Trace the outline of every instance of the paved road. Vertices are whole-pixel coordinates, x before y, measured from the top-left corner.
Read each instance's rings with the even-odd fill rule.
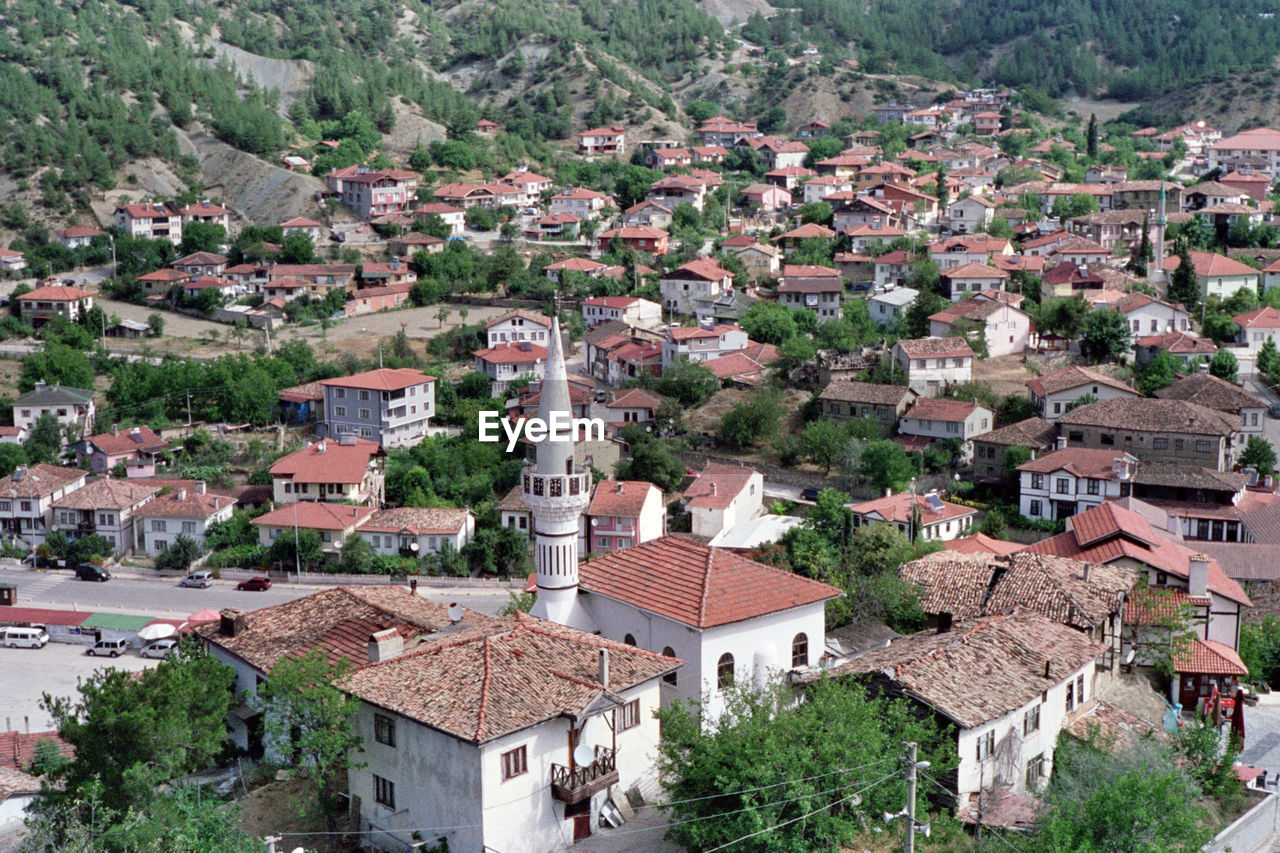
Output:
[[[265,592],[238,592],[233,581],[217,581],[207,589],[181,588],[173,580],[147,579],[118,575],[105,584],[74,580],[69,572],[39,571],[0,566],[0,581],[18,583],[18,602],[20,606],[117,612],[164,617],[181,617],[197,610],[233,607],[248,610],[258,609],[298,598],[327,587],[308,584],[278,583]],[[509,596],[506,589],[434,588],[419,587],[419,593],[428,599],[445,603],[456,602],[483,613],[494,614],[508,602]]]

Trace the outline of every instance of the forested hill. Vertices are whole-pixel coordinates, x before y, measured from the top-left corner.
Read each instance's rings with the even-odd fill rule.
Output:
[[[891,71],[1015,86],[1036,86],[1057,97],[1072,89],[1081,94],[1105,94],[1124,100],[1141,100],[1238,71],[1270,67],[1280,49],[1278,7],[1272,0],[913,0],[775,0],[782,12],[770,19],[758,14],[750,18],[742,34],[757,44],[781,46],[807,40],[830,50],[851,50],[867,73]]]

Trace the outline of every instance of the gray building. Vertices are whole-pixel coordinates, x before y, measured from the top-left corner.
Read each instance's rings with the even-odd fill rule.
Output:
[[[318,427],[322,435],[337,437],[348,433],[380,443],[385,447],[397,447],[415,444],[427,435],[430,418],[434,415],[435,397],[435,378],[415,369],[405,368],[394,369],[384,368],[349,376],[323,380],[324,404],[324,420]]]

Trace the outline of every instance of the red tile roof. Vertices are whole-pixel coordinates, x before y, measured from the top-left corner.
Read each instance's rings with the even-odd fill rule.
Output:
[[[548,348],[527,342],[517,342],[515,343],[501,343],[493,347],[474,351],[473,355],[486,363],[495,364],[534,364],[547,358]]]
[[[1190,256],[1197,276],[1257,276],[1259,271],[1240,262],[1216,253],[1197,251],[1190,251]],[[1171,255],[1163,262],[1163,269],[1170,272],[1177,269],[1180,264],[1180,259],[1178,255]]]
[[[360,531],[375,531],[397,533],[404,531],[415,535],[426,534],[457,534],[465,529],[471,513],[469,509],[400,507],[378,511],[359,526]]]
[[[280,458],[270,466],[269,472],[272,476],[291,480],[296,483],[332,483],[359,484],[363,482],[373,460],[382,453],[380,443],[357,438],[354,444],[342,444],[336,439],[324,439],[292,452]]]
[[[836,598],[841,594],[837,588],[750,560],[731,551],[711,547],[677,536],[668,536],[584,562],[580,568],[581,587],[586,592],[609,597],[696,628],[712,628]]]
[[[995,539],[979,532],[967,537],[963,537],[942,543],[945,550],[961,554],[980,554],[1003,555],[1011,554],[1025,547],[1020,543],[1011,542]]]
[[[903,416],[909,418],[962,422],[975,412],[978,407],[975,403],[943,398],[934,398],[922,397],[917,399]]]
[[[53,625],[66,626],[78,626],[94,614],[90,611],[76,611],[10,606],[0,608],[0,625],[17,626]]]
[[[1008,272],[985,264],[975,263],[968,263],[960,266],[943,270],[940,274],[943,278],[954,279],[985,279],[1004,280],[1010,277]]]
[[[237,502],[231,497],[209,493],[201,494],[193,490],[177,489],[158,497],[137,511],[136,515],[141,518],[185,518],[207,520],[228,507],[233,505]]]
[[[1218,641],[1195,638],[1184,648],[1175,650],[1171,656],[1176,672],[1183,674],[1198,674],[1248,676],[1249,671],[1237,652],[1229,646]]]
[[[54,502],[54,507],[67,509],[90,510],[112,509],[127,510],[142,503],[160,490],[159,486],[108,478],[91,481],[81,488],[71,492]]]
[[[718,509],[727,508],[740,493],[746,489],[752,477],[758,473],[753,468],[719,463],[708,463],[696,476],[695,480],[686,490],[684,494],[690,507]]]
[[[70,302],[92,297],[93,293],[88,291],[68,286],[42,286],[34,289],[18,297],[20,302],[37,301]]]
[[[148,427],[142,426],[131,429],[121,430],[115,433],[105,433],[90,437],[86,440],[106,455],[115,455],[142,450],[153,451],[167,449],[167,443]]]
[[[876,515],[885,521],[907,523],[911,520],[910,508],[913,502],[911,493],[899,493],[852,505],[850,509],[854,514],[862,516]],[[917,518],[920,524],[928,524],[976,515],[976,510],[968,507],[942,500],[942,512],[935,512],[924,495],[914,495],[914,504],[918,511]]]
[[[950,337],[946,338],[927,338],[908,340],[898,340],[897,345],[909,358],[942,357],[958,357],[967,356],[971,357],[975,354],[963,337]]]
[[[651,493],[657,492],[660,503],[662,494],[653,484],[646,481],[628,481],[602,480],[597,485],[587,512],[591,516],[611,516],[629,518],[638,518]]]
[[[616,394],[611,401],[606,404],[606,408],[644,408],[656,411],[666,399],[655,392],[640,388],[632,388]]]
[[[434,382],[436,378],[413,368],[381,368],[347,376],[321,380],[321,385],[334,387],[363,389],[377,391],[394,391],[427,382]]]
[[[1256,328],[1280,328],[1280,311],[1270,306],[1266,306],[1252,311],[1242,313],[1233,317],[1233,321],[1243,329]]]
[[[713,260],[705,258],[688,262],[667,274],[662,278],[681,279],[691,277],[714,281],[721,280],[725,278],[733,279],[733,273],[721,267]]]
[[[326,502],[298,501],[280,507],[253,519],[252,524],[261,526],[294,527],[319,530],[341,531],[361,524],[376,511],[370,507],[334,504]]]
[[[56,746],[59,754],[68,757],[74,757],[74,747],[62,740],[56,730],[25,733],[14,730],[0,733],[0,767],[25,771],[28,769],[35,756],[38,744],[42,741],[49,741]]]
[[[1039,397],[1044,398],[1051,394],[1095,384],[1102,385],[1137,396],[1137,391],[1119,380],[1085,367],[1077,366],[1070,366],[1037,377],[1025,383],[1028,388]]]
[[[551,319],[545,315],[524,309],[517,309],[506,313],[486,323],[486,330],[494,326],[512,319],[520,318],[532,323],[549,329],[551,325]]]
[[[1042,455],[1018,466],[1017,470],[1037,473],[1048,474],[1060,471],[1066,471],[1078,477],[1093,479],[1112,480],[1117,479],[1119,475],[1113,467],[1127,455],[1123,450],[1112,450],[1075,447],[1066,447]]]

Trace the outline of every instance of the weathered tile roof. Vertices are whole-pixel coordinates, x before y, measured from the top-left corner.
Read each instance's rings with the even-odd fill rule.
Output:
[[[831,380],[819,395],[819,399],[848,402],[863,403],[877,405],[896,406],[900,404],[904,397],[915,397],[914,393],[907,386],[891,385],[844,380]]]
[[[887,648],[873,650],[853,660],[805,678],[809,682],[825,677],[878,674],[901,687],[908,695],[932,707],[962,727],[970,729],[1004,715],[1032,701],[1067,678],[1106,649],[1081,632],[1028,610],[1017,610],[960,624],[945,633],[924,632],[896,639]]]
[[[1064,414],[1058,421],[1063,425],[1094,426],[1122,430],[1177,433],[1230,437],[1237,430],[1237,419],[1225,417],[1222,413],[1198,404],[1180,400],[1137,398],[1114,398],[1080,406]]]
[[[1133,746],[1139,738],[1153,734],[1162,739],[1166,737],[1163,731],[1122,709],[1099,699],[1085,711],[1071,720],[1066,727],[1067,732],[1082,741],[1089,742],[1096,737],[1100,743],[1107,744],[1114,749],[1125,749]]]
[[[930,337],[918,339],[898,340],[897,345],[909,358],[922,358],[932,356],[950,357],[955,356],[967,356],[972,357],[974,353],[966,341],[960,337],[952,337],[942,338]]]
[[[272,477],[286,478],[296,483],[332,483],[359,484],[363,482],[373,459],[383,454],[379,443],[357,438],[354,444],[342,444],[339,440],[327,439],[312,443],[280,458],[270,466],[269,471]]]
[[[495,620],[483,631],[464,632],[380,662],[359,666],[337,685],[360,698],[471,743],[483,743],[557,717],[582,715],[602,698],[621,704],[616,693],[657,678],[677,668],[682,661],[520,614],[503,620]],[[600,655],[609,651],[609,685],[600,684]]]
[[[620,601],[695,628],[712,628],[835,598],[842,594],[835,587],[753,561],[729,550],[714,548],[677,536],[666,536],[581,563],[580,580],[582,590]]]
[[[1155,396],[1162,399],[1172,399],[1189,401],[1223,412],[1238,414],[1245,408],[1265,408],[1267,404],[1256,396],[1246,391],[1239,385],[1222,379],[1209,373],[1194,373],[1177,380],[1172,384],[1156,392]]]
[[[103,478],[89,482],[85,486],[66,495],[54,503],[55,508],[85,510],[111,509],[126,510],[146,500],[160,491],[160,486],[143,484],[108,478]]]
[[[995,555],[1002,555],[1014,553],[1025,547],[1020,543],[1010,542],[993,538],[979,532],[969,536],[950,540],[942,543],[945,550],[956,554]]]
[[[908,418],[936,420],[947,422],[963,422],[971,415],[980,408],[976,403],[946,398],[939,398],[919,397],[906,412],[903,417]]]
[[[686,489],[684,496],[689,502],[689,507],[726,508],[745,489],[756,471],[750,467],[717,463],[708,463],[697,475],[693,483]]]
[[[902,565],[899,572],[903,579],[923,589],[920,604],[927,614],[949,613],[955,622],[1000,613],[1016,607],[1034,611],[1055,621],[1086,631],[1092,630],[1121,608],[1126,595],[1136,580],[1136,572],[1125,567],[1093,564],[1066,558],[1021,552],[1002,556],[980,554],[963,555],[942,551]]]
[[[374,509],[370,507],[311,501],[297,501],[279,507],[253,519],[252,524],[261,526],[298,527],[307,529],[341,531],[361,523],[374,513]]]
[[[1135,484],[1180,488],[1238,492],[1245,488],[1246,476],[1236,472],[1221,472],[1200,466],[1168,462],[1163,463],[1143,462],[1137,468],[1133,478]]]
[[[1042,398],[1058,392],[1095,384],[1127,392],[1136,396],[1138,392],[1128,385],[1118,380],[1089,368],[1078,366],[1070,366],[1065,368],[1042,375],[1026,382],[1026,386],[1038,396]]]
[[[37,778],[21,771],[0,765],[0,802],[17,795],[30,795],[39,793],[41,785]]]
[[[19,469],[0,479],[0,495],[21,498],[46,497],[71,482],[86,475],[85,470],[39,463]]]
[[[321,385],[345,388],[353,388],[380,391],[395,391],[414,385],[435,381],[434,377],[412,368],[380,368],[353,375],[321,380]]]
[[[867,516],[874,514],[886,521],[907,523],[911,517],[910,509],[913,502],[913,496],[909,493],[898,493],[852,505],[849,510],[857,515]],[[918,521],[922,524],[931,524],[935,522],[976,515],[976,509],[942,500],[942,512],[933,512],[925,495],[914,495],[914,503],[918,513]]]
[[[1068,447],[1051,451],[1018,466],[1017,470],[1035,473],[1049,474],[1058,471],[1066,471],[1077,477],[1093,479],[1113,480],[1118,478],[1118,473],[1113,467],[1120,461],[1126,461],[1131,465],[1137,461],[1123,450]]]
[[[74,757],[74,748],[60,737],[56,730],[25,733],[15,730],[0,733],[0,767],[23,771],[28,768],[35,756],[38,744],[42,741],[48,741],[54,744],[61,755],[68,757]]]
[[[1025,446],[1034,450],[1051,445],[1057,428],[1040,417],[1032,417],[1022,421],[1002,427],[974,437],[974,441],[1010,446]]]
[[[358,529],[363,530],[397,533],[403,531],[415,534],[429,533],[456,534],[465,528],[470,514],[469,509],[444,508],[396,507],[376,512],[360,525]]]

